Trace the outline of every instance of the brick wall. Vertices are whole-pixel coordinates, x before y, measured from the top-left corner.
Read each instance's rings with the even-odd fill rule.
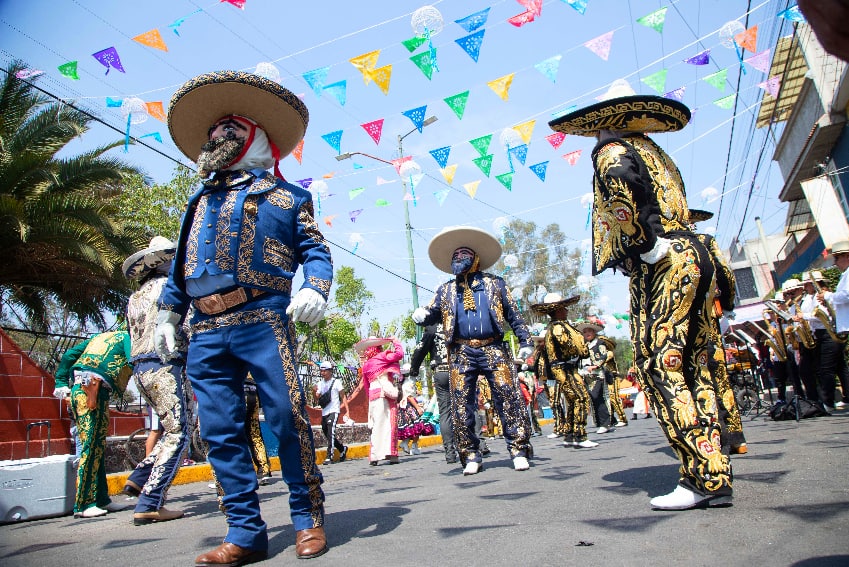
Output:
[[[48,454],[67,454],[71,452],[70,423],[67,406],[52,396],[54,380],[52,375],[43,370],[0,329],[0,460],[15,460],[25,458],[27,454],[27,434],[29,425],[29,457],[39,457]],[[126,435],[144,425],[144,416],[111,411],[109,430],[109,436]],[[48,426],[31,426],[38,422],[49,422],[50,446],[48,451]]]

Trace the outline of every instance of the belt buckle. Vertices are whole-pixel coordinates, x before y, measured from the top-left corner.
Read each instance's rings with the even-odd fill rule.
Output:
[[[221,294],[213,294],[199,299],[198,298],[197,302],[202,312],[208,315],[215,315],[224,311],[228,308],[227,307],[223,297]]]
[[[474,348],[479,348],[483,345],[483,341],[480,339],[471,339],[469,342],[470,346]]]
[[[222,296],[223,302],[227,309],[246,303],[248,299],[245,288],[240,287]]]

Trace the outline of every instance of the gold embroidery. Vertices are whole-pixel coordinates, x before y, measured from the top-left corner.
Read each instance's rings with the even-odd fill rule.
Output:
[[[225,199],[220,208],[219,216],[217,221],[215,237],[215,264],[222,270],[229,271],[233,269],[233,260],[230,250],[231,241],[230,230],[231,221],[238,193],[237,191],[228,191],[225,195]]]
[[[238,264],[236,268],[237,276],[237,281],[249,285],[271,289],[287,294],[291,292],[292,283],[291,279],[280,276],[275,276],[251,269],[253,259],[257,217],[256,213],[251,214],[246,209],[242,222],[242,231],[239,239]]]
[[[330,280],[321,279],[314,276],[310,276],[306,279],[311,285],[317,289],[326,297],[329,295],[330,288],[332,283]]]
[[[294,199],[291,192],[286,189],[281,188],[269,193],[266,197],[269,203],[284,210],[287,210],[292,208],[294,204]]]
[[[292,266],[294,261],[292,249],[278,240],[266,237],[263,244],[263,261],[268,264],[279,267],[288,272],[292,272]]]
[[[184,275],[188,276],[194,273],[197,267],[198,259],[198,249],[199,235],[202,228],[207,206],[208,195],[202,195],[199,200],[193,212],[192,223],[188,236],[185,241],[186,245],[186,249],[184,265]]]

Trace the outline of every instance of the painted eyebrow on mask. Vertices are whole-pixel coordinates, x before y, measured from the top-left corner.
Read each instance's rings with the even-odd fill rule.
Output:
[[[248,129],[244,125],[237,121],[231,118],[228,118],[215,123],[209,128],[207,136],[211,135],[214,130],[221,126],[227,125],[231,125],[240,130],[247,132]]]

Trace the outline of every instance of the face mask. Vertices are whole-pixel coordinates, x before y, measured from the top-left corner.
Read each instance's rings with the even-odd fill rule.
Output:
[[[455,275],[459,275],[464,273],[470,270],[472,266],[474,259],[468,257],[464,257],[452,261],[452,273]]]

